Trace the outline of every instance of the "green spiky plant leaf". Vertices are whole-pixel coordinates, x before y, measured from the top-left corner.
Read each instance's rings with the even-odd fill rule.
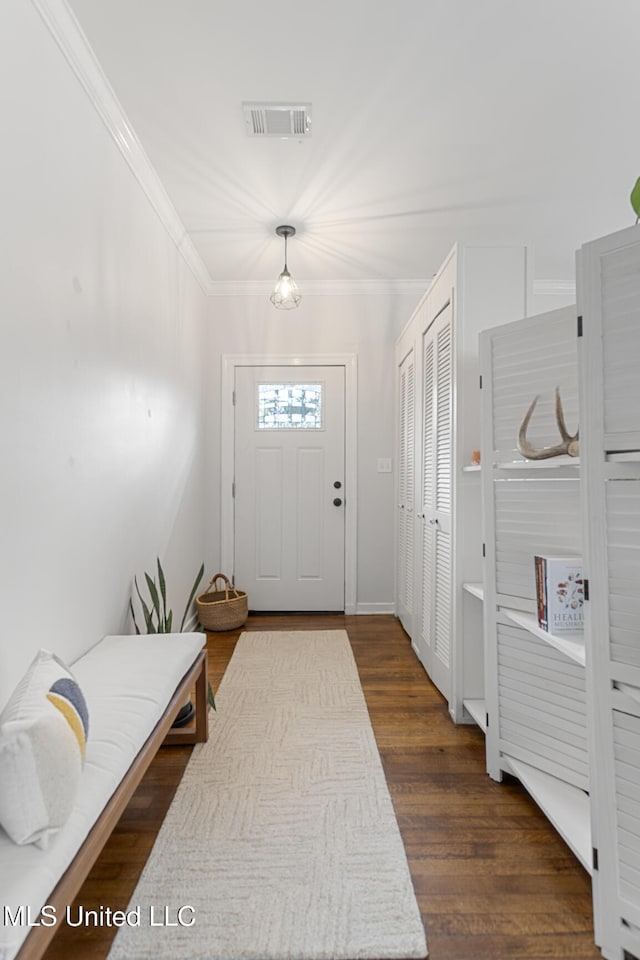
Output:
[[[165,624],[167,624],[166,595],[166,581],[159,558],[157,558],[157,563],[158,577],[162,602],[162,618]],[[165,631],[170,633],[170,628]]]
[[[158,632],[153,622],[153,617],[150,609],[141,594],[137,580],[138,579],[134,577],[135,588],[141,605],[145,622],[147,633],[156,633]]]
[[[180,632],[183,632],[184,625],[199,586],[202,580],[204,573],[204,562],[203,562],[197,575],[187,602],[180,626]]]
[[[149,599],[145,599],[142,594],[136,577],[134,576],[135,590],[141,607],[147,634],[153,634],[172,633],[173,624],[173,613],[171,609],[167,610],[167,597],[166,578],[159,558],[156,560],[158,584],[148,572],[144,573]],[[182,632],[204,574],[205,566],[203,562],[197,574],[184,610],[179,632]],[[135,610],[132,596],[129,600],[129,607],[136,634],[140,635],[140,629],[136,620]],[[207,684],[207,699],[210,706],[216,710],[214,695],[210,683]],[[194,629],[204,632],[202,626],[198,623]]]
[[[640,176],[636,182],[631,192],[630,198],[632,207],[636,215],[636,224],[640,218]]]
[[[129,603],[129,607],[136,634],[136,635],[140,635],[140,630],[137,623],[134,610],[132,598],[130,596]]]
[[[160,610],[159,594],[155,582],[146,571],[145,574],[145,578],[150,597],[152,601],[153,609],[157,619],[157,626],[156,633],[164,632],[162,628],[163,625]]]

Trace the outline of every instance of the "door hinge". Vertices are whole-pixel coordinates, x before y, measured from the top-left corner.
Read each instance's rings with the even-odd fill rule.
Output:
[[[484,542],[482,545],[482,555],[484,559],[486,556],[486,545]]]
[[[483,387],[483,378],[481,374],[479,377],[479,388],[482,389]]]
[[[599,869],[598,862],[598,848],[592,848],[592,860],[593,870],[596,871]]]
[[[488,731],[489,725],[489,716],[488,711],[485,715],[485,720],[486,728]]]
[[[235,498],[235,481],[236,480],[232,481],[232,498]]]
[[[232,405],[235,406],[236,404],[236,393],[234,389],[232,392]]]
[[[589,600],[589,580],[586,578],[584,578],[583,586],[584,590],[584,600],[587,601]]]
[[[577,318],[577,336],[582,338],[583,334],[583,318],[580,314]]]

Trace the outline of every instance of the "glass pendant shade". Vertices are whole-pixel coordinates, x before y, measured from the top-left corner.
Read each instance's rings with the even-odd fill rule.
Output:
[[[299,305],[301,298],[298,287],[285,265],[285,267],[279,276],[274,290],[270,298],[274,306],[279,309],[293,309]]]
[[[298,306],[302,298],[297,285],[291,276],[287,266],[287,240],[289,236],[295,235],[295,228],[290,226],[280,226],[276,228],[276,235],[284,237],[285,243],[285,258],[284,267],[278,278],[273,292],[270,298],[273,305],[279,309],[292,309]]]

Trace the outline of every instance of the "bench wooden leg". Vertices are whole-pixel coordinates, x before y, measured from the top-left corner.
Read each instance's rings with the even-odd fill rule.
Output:
[[[208,697],[207,657],[207,652],[205,648],[200,655],[200,667],[196,676],[195,689],[195,721],[183,729],[177,728],[169,730],[164,741],[164,745],[190,745],[208,741],[208,716],[209,712]]]

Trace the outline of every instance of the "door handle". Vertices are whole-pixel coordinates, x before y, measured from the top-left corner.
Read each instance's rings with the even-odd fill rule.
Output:
[[[338,507],[342,505],[342,499],[337,497],[335,499],[334,497],[333,504],[334,506]]]

